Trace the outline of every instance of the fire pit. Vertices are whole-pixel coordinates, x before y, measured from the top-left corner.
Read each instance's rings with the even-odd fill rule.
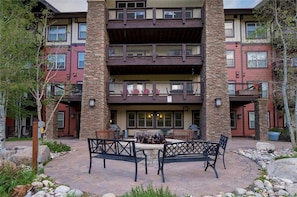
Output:
[[[142,133],[140,134],[136,134],[136,143],[153,144],[163,144],[167,142],[164,135],[160,135],[159,133],[155,134],[151,135],[153,134]]]

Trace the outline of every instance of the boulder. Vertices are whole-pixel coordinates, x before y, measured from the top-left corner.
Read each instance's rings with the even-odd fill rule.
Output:
[[[29,165],[29,167],[32,163],[32,147],[25,147],[24,149],[20,149],[8,159],[13,162],[17,165],[17,166],[22,164],[25,165]],[[50,151],[48,147],[49,146],[42,145],[40,146],[39,146],[38,150],[40,161],[40,163],[44,163],[48,161],[49,161],[50,157]]]
[[[274,151],[276,149],[274,144],[273,144],[266,142],[257,142],[256,147],[257,150],[264,151]]]
[[[276,160],[272,162],[267,166],[267,170],[269,177],[278,177],[284,179],[288,179],[292,181],[293,182],[297,182],[297,158],[284,158],[286,159],[282,159]]]

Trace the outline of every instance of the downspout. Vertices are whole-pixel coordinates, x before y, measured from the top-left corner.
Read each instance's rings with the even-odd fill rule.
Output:
[[[240,15],[239,17],[240,19],[240,56],[241,60],[240,58],[241,64],[241,81],[242,87],[240,88],[243,88],[244,77],[243,62],[242,45],[243,44],[242,39],[243,34],[242,33],[242,17],[244,16]],[[245,119],[244,106],[241,106],[242,112],[242,122],[243,136],[245,136]]]
[[[71,25],[70,41],[70,56],[69,67],[70,65],[69,72],[69,78],[71,85],[72,83],[72,74],[71,76],[72,70],[72,40],[73,30],[73,26],[72,22],[73,22],[72,18],[70,18],[69,21]],[[70,134],[70,129],[71,123],[70,125],[71,119],[71,111],[70,107],[69,102],[68,100],[68,137]]]

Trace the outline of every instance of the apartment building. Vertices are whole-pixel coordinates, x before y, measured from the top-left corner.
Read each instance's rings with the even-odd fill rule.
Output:
[[[252,9],[232,9],[224,10],[222,0],[195,0],[175,1],[169,0],[157,1],[153,0],[135,1],[95,0],[77,0],[78,5],[70,4],[68,8],[51,0],[47,0],[44,4],[55,13],[49,24],[47,35],[47,51],[49,55],[50,67],[54,67],[58,73],[49,89],[49,94],[58,95],[71,83],[70,89],[55,112],[55,118],[49,123],[48,138],[71,136],[83,139],[95,136],[95,130],[108,128],[110,123],[117,125],[131,136],[140,131],[160,131],[176,129],[186,129],[193,124],[199,125],[201,132],[199,138],[204,139],[217,139],[220,134],[231,136],[254,136],[265,140],[268,127],[274,127],[277,114],[273,107],[270,82],[272,74],[270,61],[271,51],[268,35],[256,37],[249,37],[258,25],[252,17]],[[55,105],[50,104],[45,110],[47,120]]]

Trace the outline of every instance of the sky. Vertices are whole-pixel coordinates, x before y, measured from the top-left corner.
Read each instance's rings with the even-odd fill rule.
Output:
[[[262,1],[263,0],[224,0],[224,7],[225,9],[234,8],[254,8],[258,3]]]
[[[87,10],[87,0],[45,0],[55,7],[58,8],[59,11],[64,12],[86,12]],[[224,7],[225,9],[242,8],[254,8],[258,3],[262,1],[263,0],[223,0],[224,2]]]

